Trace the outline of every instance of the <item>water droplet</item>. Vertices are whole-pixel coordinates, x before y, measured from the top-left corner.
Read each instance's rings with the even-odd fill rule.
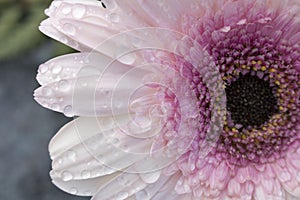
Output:
[[[109,117],[104,118],[102,120],[102,124],[108,127],[111,127],[114,123],[114,122],[113,118]]]
[[[76,161],[76,153],[74,151],[70,150],[69,151],[68,150],[66,154],[68,158],[69,159],[74,162]]]
[[[148,173],[141,173],[140,175],[141,179],[147,183],[150,183],[148,184],[156,182],[159,178],[161,174],[161,171],[159,170],[157,171],[156,171]]]
[[[85,66],[87,67],[83,67],[78,73],[77,76],[83,77],[84,76],[90,76],[99,75],[101,72],[95,67],[89,66]]]
[[[165,12],[169,11],[169,6],[165,5],[164,7],[163,5],[163,11],[165,11]]]
[[[103,166],[103,173],[106,174],[110,174],[116,171],[112,168],[107,166]]]
[[[132,40],[132,45],[136,47],[140,47],[142,42],[140,38],[136,37],[133,37]]]
[[[103,161],[105,157],[101,154],[100,154],[95,157],[97,160],[98,161],[101,163],[103,163]],[[99,145],[98,143],[94,143],[98,145],[96,145],[98,149]],[[96,148],[95,147],[95,149],[96,149]]]
[[[134,63],[136,59],[136,55],[132,53],[131,53],[127,55],[125,55],[123,56],[118,59],[119,61],[125,64],[130,65]]]
[[[129,195],[128,192],[121,192],[117,194],[116,199],[120,200],[124,200],[124,199],[128,198]]]
[[[110,17],[110,21],[114,23],[118,23],[120,20],[120,19],[119,15],[118,15],[114,13],[112,13],[111,15],[110,13],[109,19]]]
[[[87,87],[88,85],[88,83],[86,82],[82,82],[81,85],[83,87]]]
[[[140,128],[138,129],[143,129],[138,132],[143,132],[148,129],[150,129],[152,124],[152,120],[149,117],[145,116],[138,116],[138,114],[136,120],[135,118],[135,122],[136,122],[138,127]]]
[[[237,24],[238,25],[242,25],[246,24],[247,20],[245,19],[240,20]]]
[[[91,172],[86,170],[84,170],[83,172],[82,170],[81,177],[84,179],[89,179],[91,176]]]
[[[126,153],[129,149],[128,145],[122,145],[122,151],[123,149]]]
[[[123,176],[122,176],[117,179],[120,185],[123,186],[128,186],[130,182]]]
[[[111,10],[115,8],[116,8],[116,3],[114,1],[110,0],[102,0],[102,1],[107,9]]]
[[[52,93],[52,89],[51,88],[46,86],[46,88],[45,86],[42,90],[42,94],[46,96],[50,96]]]
[[[59,105],[57,103],[53,103],[51,106],[51,109],[55,111],[58,111],[59,109]]]
[[[59,41],[60,41],[65,44],[69,43],[68,42],[68,40],[65,36],[61,36],[59,39]]]
[[[69,181],[73,179],[73,175],[69,172],[68,171],[64,171],[62,175],[63,182],[64,181]]]
[[[79,47],[79,43],[73,40],[69,40],[67,44],[69,46],[76,49],[77,48]]]
[[[160,6],[163,6],[164,4],[163,0],[157,0],[157,4]]]
[[[73,8],[73,12],[72,13],[74,18],[80,19],[81,18],[85,15],[86,11],[86,8],[85,7],[81,5],[77,5],[77,6]]]
[[[112,144],[116,144],[120,142],[121,141],[117,138],[113,138],[112,140]]]
[[[58,84],[59,85],[59,89],[62,91],[66,91],[70,89],[70,85],[68,80],[60,80]]]
[[[221,27],[220,31],[223,32],[227,33],[228,32],[232,29],[231,28],[230,26],[226,26],[222,28]]]
[[[62,164],[63,163],[63,159],[60,158],[58,161],[58,164]]]
[[[77,188],[73,187],[69,189],[71,190],[69,192],[74,195],[76,195],[78,192]]]
[[[67,23],[63,25],[63,30],[68,34],[73,36],[74,34],[75,36],[76,30],[75,26],[69,23]]]
[[[136,200],[149,200],[149,196],[147,192],[148,191],[142,190],[140,191],[135,194]]]
[[[60,6],[62,2],[58,1],[53,1],[50,7],[52,7],[52,6],[57,8],[58,7]]]
[[[74,116],[73,109],[71,105],[69,105],[65,107],[63,111],[63,113],[66,115],[64,116],[70,117]]]
[[[39,71],[41,73],[46,73],[48,70],[48,66],[44,64],[42,64],[41,66],[40,64]]]
[[[45,15],[49,16],[51,13],[50,9],[48,7],[47,10],[46,8],[44,12],[45,14]]]
[[[92,192],[88,190],[82,193],[84,194],[82,195],[87,196],[91,196],[92,194]]]
[[[116,102],[115,104],[115,108],[119,109],[122,108],[122,104],[123,106],[122,102]]]
[[[62,13],[65,15],[69,14],[71,11],[71,7],[67,6],[64,6],[62,9]]]
[[[62,66],[58,65],[54,65],[56,66],[53,66],[51,70],[53,74],[59,74],[61,72],[62,68]]]

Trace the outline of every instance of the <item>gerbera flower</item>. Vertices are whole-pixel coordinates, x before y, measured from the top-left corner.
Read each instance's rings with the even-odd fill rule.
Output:
[[[300,143],[299,139],[300,51],[300,21],[298,1],[244,0],[209,1],[197,0],[134,1],[92,0],[56,0],[45,13],[50,17],[41,23],[40,31],[80,51],[79,53],[58,57],[40,66],[37,78],[42,86],[35,91],[35,99],[43,106],[63,113],[67,116],[79,116],[60,130],[50,143],[49,147],[53,169],[50,174],[55,185],[67,192],[78,195],[91,196],[95,199],[247,199],[300,199]]]

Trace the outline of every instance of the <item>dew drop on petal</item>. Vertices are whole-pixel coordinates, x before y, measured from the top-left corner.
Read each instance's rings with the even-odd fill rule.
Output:
[[[63,163],[63,159],[60,158],[58,161],[58,164],[62,164]]]
[[[76,153],[74,151],[70,150],[67,152],[67,158],[72,161],[75,162],[76,160]]]
[[[157,171],[156,171],[148,173],[141,173],[140,176],[143,181],[150,184],[151,183],[152,183],[156,182],[159,178],[161,174],[161,171],[159,170]]]
[[[103,172],[107,174],[113,173],[115,170],[112,168],[107,166],[103,166]]]
[[[65,91],[69,90],[70,86],[70,85],[68,80],[60,80],[58,84],[59,84],[59,88],[61,91]]]
[[[51,13],[51,11],[48,7],[47,10],[46,8],[44,12],[45,14],[45,15],[49,16]]]
[[[77,76],[83,77],[84,76],[91,76],[100,74],[101,72],[95,67],[89,66],[85,66],[87,67],[83,67],[78,73]]]
[[[112,144],[118,144],[120,142],[118,138],[113,138],[112,140]]]
[[[86,170],[84,170],[83,172],[82,170],[81,176],[83,179],[87,179],[91,177],[91,172]]]
[[[56,8],[60,6],[62,2],[58,1],[53,1],[50,7],[52,8],[52,5],[55,9]]]
[[[67,23],[63,25],[63,30],[68,34],[73,36],[73,34],[74,36],[76,32],[76,28],[74,27],[75,26],[69,23]]]
[[[69,14],[71,11],[71,7],[67,6],[65,6],[63,7],[61,12],[65,15]]]
[[[63,181],[69,181],[73,179],[73,175],[69,172],[68,171],[64,171],[62,174],[62,177]]]
[[[68,42],[68,39],[64,36],[63,36],[59,38],[59,42],[60,41],[65,44],[69,43]]]
[[[170,7],[166,5],[164,6],[163,7],[163,11],[168,12],[170,8],[168,8]]]
[[[142,43],[141,39],[137,37],[133,37],[131,42],[133,46],[138,47],[140,47]]]
[[[136,60],[136,55],[132,53],[125,55],[120,57],[119,59],[118,57],[118,61],[119,61],[124,64],[130,65],[134,63]]]
[[[53,66],[51,70],[53,74],[59,74],[61,72],[62,68],[62,66],[58,65],[54,65],[56,66]]]
[[[121,149],[126,152],[130,150],[129,149],[128,145],[122,145]]]
[[[150,199],[148,194],[147,191],[143,190],[140,191],[135,194],[136,200],[149,200]]]
[[[46,96],[50,96],[52,93],[52,89],[51,88],[46,86],[46,88],[45,86],[42,90],[42,94]]]
[[[74,195],[76,195],[78,192],[77,188],[73,187],[69,189],[71,190],[69,192]]]
[[[122,176],[117,179],[120,185],[123,186],[128,186],[129,185],[129,181],[123,176]]]
[[[53,103],[51,106],[51,109],[55,111],[58,111],[59,109],[59,105],[57,103]]]
[[[110,14],[109,18],[111,22],[116,23],[117,23],[121,20],[120,19],[119,15],[118,15],[114,13],[113,13],[111,14]]]
[[[63,112],[67,117],[71,117],[74,116],[73,109],[71,105],[69,105],[65,107],[63,111]]]
[[[106,8],[110,10],[112,10],[117,7],[116,3],[114,1],[110,0],[102,0],[103,4],[101,5],[105,5]]]
[[[102,119],[102,124],[109,127],[113,125],[114,123],[114,122],[113,118],[107,117]]]
[[[230,26],[226,26],[222,28],[221,27],[220,31],[223,32],[227,33],[228,32],[232,29],[231,28]]]
[[[90,191],[86,191],[82,193],[85,195],[83,196],[91,196],[92,194],[92,192]]]
[[[240,20],[237,24],[238,25],[242,25],[246,24],[247,20],[245,19]]]
[[[121,200],[128,198],[129,195],[128,192],[121,192],[116,195],[116,199]]]
[[[85,15],[86,11],[86,8],[85,7],[81,5],[77,5],[77,6],[73,8],[73,12],[72,13],[74,18],[80,19],[81,18]]]
[[[46,73],[48,70],[48,66],[44,64],[42,64],[41,66],[40,64],[39,71],[41,73]]]

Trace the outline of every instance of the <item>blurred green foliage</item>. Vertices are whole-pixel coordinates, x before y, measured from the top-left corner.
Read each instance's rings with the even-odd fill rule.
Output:
[[[25,52],[36,46],[47,39],[43,34],[39,32],[38,27],[41,21],[46,18],[44,11],[49,5],[51,2],[51,0],[0,0],[0,60],[10,58]],[[55,43],[55,49],[53,53],[55,55],[62,54],[71,50],[63,45],[58,45],[58,43]]]

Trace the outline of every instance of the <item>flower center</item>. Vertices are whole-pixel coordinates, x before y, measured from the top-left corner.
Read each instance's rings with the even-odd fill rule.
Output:
[[[243,75],[226,87],[227,103],[226,105],[227,109],[230,113],[231,118],[234,123],[239,128],[243,127],[249,129],[253,127],[255,128],[259,127],[266,122],[275,114],[278,112],[277,100],[273,92],[275,88],[270,86],[269,82],[259,78],[260,77],[248,75]]]
[[[221,155],[220,160],[226,159],[232,164],[245,166],[250,163],[266,163],[285,155],[288,148],[292,148],[299,132],[299,96],[300,92],[299,81],[299,73],[295,68],[298,64],[300,46],[290,42],[280,37],[273,37],[272,32],[266,31],[270,24],[255,22],[242,25],[238,24],[230,27],[229,31],[215,31],[214,37],[206,39],[204,34],[201,41],[207,42],[207,50],[212,56],[219,71],[222,77],[225,88],[226,96],[226,107],[227,113],[224,119],[224,126],[221,134],[219,138],[216,150]]]

